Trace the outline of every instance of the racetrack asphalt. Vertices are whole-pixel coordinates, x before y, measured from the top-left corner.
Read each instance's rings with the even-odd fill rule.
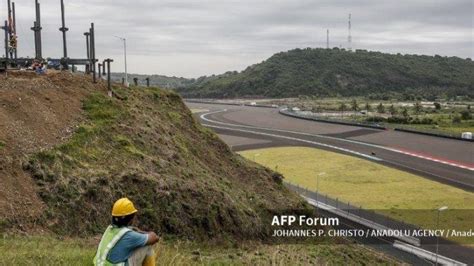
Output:
[[[214,104],[186,103],[191,108],[205,109],[209,111],[194,114],[196,118],[205,126],[213,129],[230,146],[233,151],[238,151],[261,148],[288,146],[304,146],[322,149],[341,153],[362,158],[391,167],[413,173],[426,178],[457,187],[469,191],[474,191],[474,143],[442,138],[388,130],[369,129],[360,127],[334,124],[305,120],[281,115],[276,108],[264,108],[245,106],[235,106]],[[445,245],[443,242],[440,246],[440,252],[469,264],[474,261],[472,249],[453,244]],[[375,245],[383,250],[409,263],[421,264],[411,256],[407,257],[401,253],[386,245]],[[474,208],[474,203],[467,203],[466,209]],[[424,245],[426,249],[433,251],[435,246]],[[355,224],[350,227],[359,228]],[[380,239],[381,243],[386,240]]]
[[[419,175],[432,180],[455,186],[468,191],[474,191],[474,143],[462,141],[388,130],[369,129],[360,127],[309,121],[281,115],[276,108],[264,108],[244,106],[234,106],[214,104],[186,103],[190,108],[210,110],[208,112],[195,114],[202,124],[211,128],[221,135],[238,137],[240,141],[236,146],[228,136],[227,144],[231,145],[234,151],[238,151],[258,148],[286,146],[305,146],[319,148],[359,157]],[[243,139],[249,139],[247,144]]]

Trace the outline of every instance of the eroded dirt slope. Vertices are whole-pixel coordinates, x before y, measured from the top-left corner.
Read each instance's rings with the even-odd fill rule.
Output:
[[[0,78],[0,216],[4,219],[15,219],[20,221],[28,217],[33,217],[40,213],[44,206],[41,199],[37,195],[35,185],[29,174],[22,171],[22,164],[27,156],[44,149],[48,149],[57,144],[62,142],[70,136],[82,115],[82,100],[93,91],[104,90],[103,86],[99,84],[93,85],[86,76],[54,72],[44,76],[39,76],[30,72],[9,72],[7,77],[3,74]]]
[[[22,73],[1,79],[0,100],[0,139],[2,143],[0,206],[3,224],[10,228],[22,227],[22,223],[34,224],[63,235],[93,235],[101,232],[110,221],[110,209],[112,201],[124,196],[131,198],[140,210],[140,226],[167,234],[187,238],[218,238],[227,239],[264,238],[267,233],[269,223],[266,219],[272,215],[290,209],[308,210],[302,199],[285,188],[279,175],[246,160],[233,152],[211,131],[198,124],[177,93],[155,88],[114,88],[114,97],[108,97],[102,84],[93,85],[88,77],[64,73],[52,73],[46,76],[38,76]]]

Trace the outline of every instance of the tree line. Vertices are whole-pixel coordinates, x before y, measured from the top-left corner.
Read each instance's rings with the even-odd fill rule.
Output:
[[[434,100],[439,98],[452,99],[474,99],[474,64],[471,59],[463,59],[455,57],[391,54],[361,50],[352,52],[337,48],[329,49],[315,49],[307,48],[278,53],[262,63],[253,65],[240,72],[227,72],[221,75],[200,78],[176,90],[187,97],[231,98],[252,97],[268,97],[272,98],[289,97],[297,97],[301,95],[311,95],[325,97],[365,96],[371,99],[382,99],[419,100],[423,99]]]

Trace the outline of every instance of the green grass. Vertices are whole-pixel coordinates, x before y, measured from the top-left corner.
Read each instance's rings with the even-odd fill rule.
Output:
[[[89,240],[77,239],[70,239],[60,240],[50,237],[42,237],[38,236],[32,237],[4,237],[0,241],[0,265],[86,265],[91,265],[91,259],[94,256],[95,252]]]
[[[400,220],[427,228],[436,228],[434,223],[436,212],[431,210],[447,205],[451,209],[441,215],[441,224],[443,228],[470,230],[474,217],[474,210],[466,211],[462,209],[471,208],[474,201],[474,193],[469,192],[433,181],[405,172],[384,166],[365,160],[335,153],[311,148],[297,147],[283,147],[240,152],[243,156],[269,168],[276,169],[285,176],[286,180],[314,191],[318,189],[316,180],[319,178],[319,191],[332,197],[368,209],[378,210]],[[467,243],[467,239],[460,238],[452,240]]]
[[[1,141],[0,142],[0,150],[5,147],[5,143]]]
[[[255,243],[249,243],[234,247],[223,247],[216,244],[211,245],[185,241],[173,240],[161,242],[155,246],[157,257],[157,265],[290,265],[313,265],[317,264],[332,265],[352,264],[356,265],[394,265],[398,262],[374,252],[360,245],[306,245],[296,244],[274,245],[266,245]],[[71,238],[62,240],[49,236],[18,237],[4,236],[0,241],[0,265],[91,265],[94,256],[98,238],[94,239]]]

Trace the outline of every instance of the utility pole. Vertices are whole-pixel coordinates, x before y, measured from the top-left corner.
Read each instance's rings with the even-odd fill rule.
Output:
[[[63,36],[63,57],[66,61],[68,57],[67,52],[67,50],[66,33],[69,29],[65,26],[65,13],[64,2],[65,1],[61,0],[61,13],[62,27],[58,29],[61,31]],[[63,67],[65,68],[63,69],[68,69],[67,61],[64,62],[66,62]]]
[[[348,27],[348,50],[351,51],[352,51],[352,43],[351,28],[351,14],[349,14]]]
[[[329,29],[327,29],[327,37],[326,48],[329,49]]]
[[[124,61],[125,67],[124,65],[125,71],[125,78],[124,83],[125,87],[129,87],[128,77],[127,66],[127,53],[126,38],[118,36],[113,36],[123,41],[124,57]]]

